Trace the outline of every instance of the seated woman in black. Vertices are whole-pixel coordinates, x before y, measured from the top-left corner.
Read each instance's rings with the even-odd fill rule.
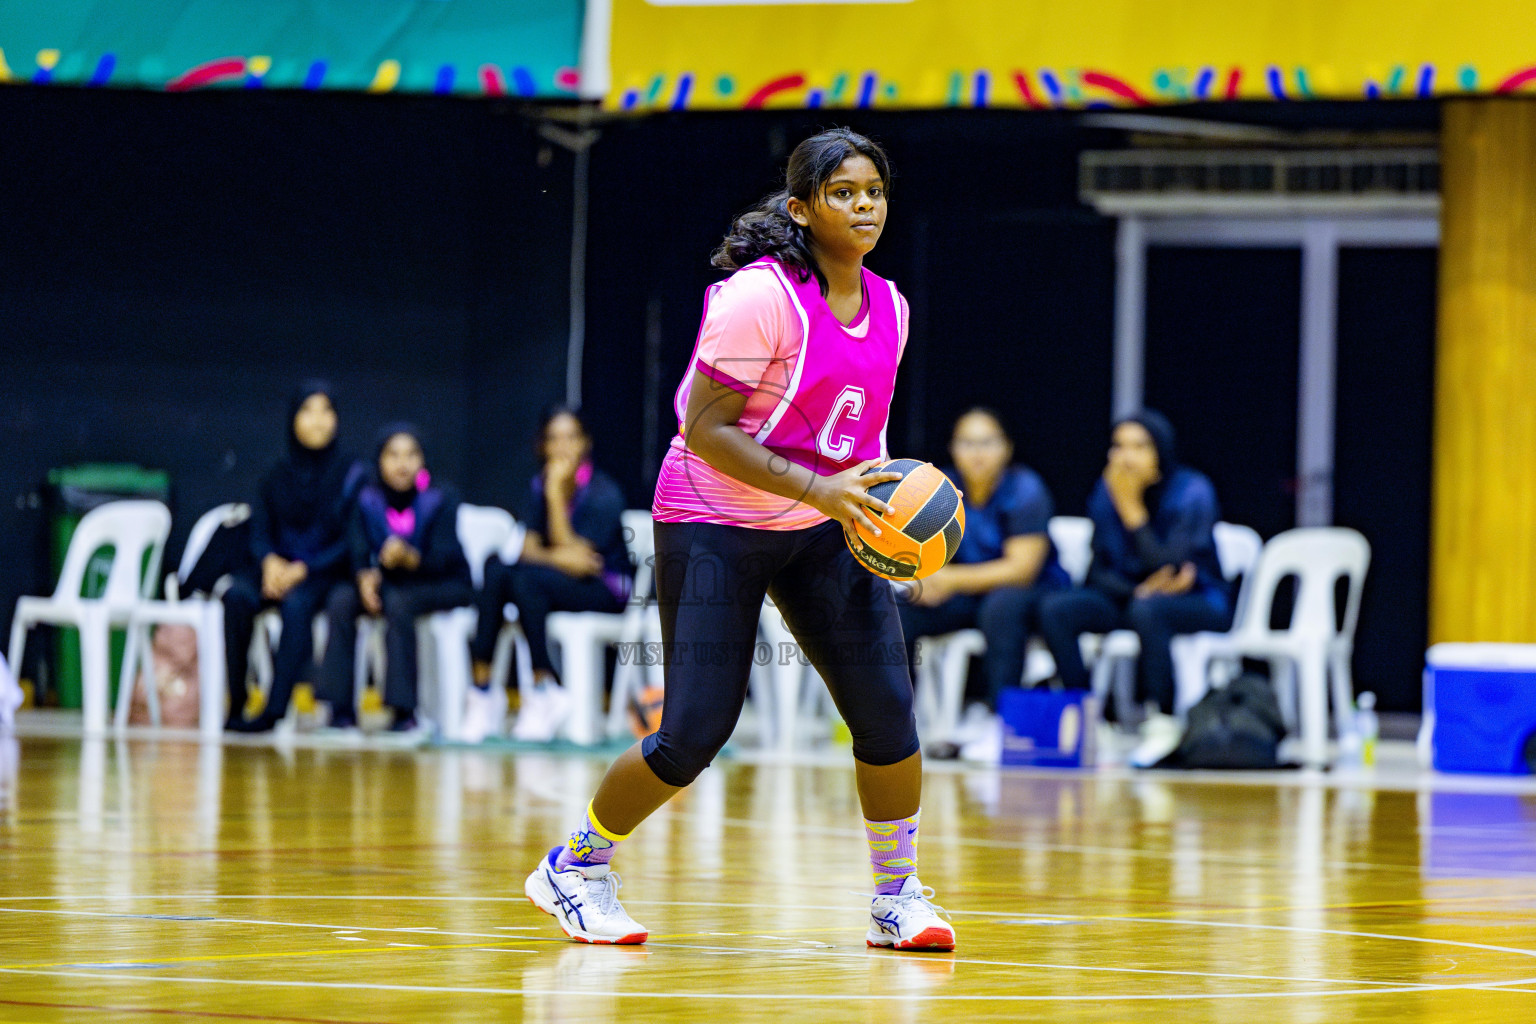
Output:
[[[951,563],[909,590],[910,600],[897,603],[909,654],[918,638],[979,626],[986,637],[984,705],[974,706],[954,744],[975,743],[964,752],[966,756],[996,762],[1001,750],[1001,725],[994,715],[1002,688],[1021,684],[1028,638],[1035,627],[1035,610],[1043,595],[1071,584],[1059,562],[1046,530],[1052,514],[1052,497],[1040,477],[1028,467],[1011,464],[1013,445],[996,412],[975,407],[957,419],[949,448],[955,465],[945,472],[963,493],[966,533]],[[934,749],[937,755],[958,753],[948,743]]]
[[[468,566],[457,536],[459,498],[451,488],[432,485],[424,470],[424,459],[417,429],[404,423],[385,428],[378,455],[378,479],[360,490],[352,516],[349,538],[355,585],[335,590],[328,605],[330,632],[321,674],[322,696],[331,703],[333,727],[354,726],[354,655],[358,612],[384,617],[386,628],[385,702],[393,712],[392,731],[414,730],[417,701],[417,654],[415,620],[421,615],[471,604],[474,596]]]
[[[351,499],[364,472],[361,464],[339,452],[337,445],[337,415],[329,383],[307,380],[289,399],[287,423],[287,456],[265,476],[251,514],[252,570],[237,574],[223,596],[229,711],[226,729],[243,732],[268,731],[284,716],[295,683],[314,678],[312,622],[336,586],[345,584],[350,576],[346,535]],[[279,607],[283,629],[273,656],[273,679],[263,712],[252,722],[244,718],[249,649],[255,617],[266,607]]]
[[[489,685],[495,643],[503,622],[503,605],[514,603],[530,650],[535,680],[534,692],[526,695],[519,715],[517,737],[532,740],[551,739],[568,709],[565,692],[556,683],[544,619],[553,611],[620,612],[629,595],[633,573],[623,533],[624,496],[615,482],[591,463],[591,440],[577,412],[560,406],[545,413],[537,442],[542,469],[531,481],[532,498],[525,523],[527,531],[520,557],[510,566],[494,555],[485,565],[484,584],[478,598],[479,622],[471,647],[474,686],[467,709],[466,733],[473,740],[498,727],[502,709],[490,706]]]
[[[1232,616],[1230,593],[1217,559],[1213,530],[1220,514],[1213,485],[1205,475],[1177,463],[1174,429],[1162,415],[1146,409],[1114,426],[1108,464],[1088,503],[1094,526],[1093,559],[1085,587],[1045,598],[1039,612],[1040,628],[1055,660],[1061,680],[1068,688],[1088,688],[1089,677],[1080,652],[1078,635],[1130,627],[1140,636],[1139,677],[1141,696],[1159,707],[1143,725],[1143,738],[1131,761],[1138,766],[1153,765],[1176,746],[1181,732],[1172,717],[1175,692],[1170,643],[1175,634],[1229,629]]]

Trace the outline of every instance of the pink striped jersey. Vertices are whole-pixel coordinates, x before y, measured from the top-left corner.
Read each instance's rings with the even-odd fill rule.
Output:
[[[727,390],[747,397],[738,426],[773,452],[820,475],[831,475],[869,458],[887,458],[885,435],[897,369],[907,338],[908,306],[893,283],[863,269],[864,301],[851,326],[840,324],[822,295],[816,277],[800,282],[794,270],[766,256],[709,288],[697,341],[673,403],[680,427],[662,463],[653,504],[654,519],[667,522],[703,522],[777,530],[799,529],[819,524],[828,517],[806,503],[757,488],[712,467],[686,446],[685,417],[696,370],[724,395]]]

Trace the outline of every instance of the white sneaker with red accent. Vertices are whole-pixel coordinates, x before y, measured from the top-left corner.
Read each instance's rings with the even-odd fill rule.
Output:
[[[616,898],[622,880],[605,864],[586,866],[574,865],[561,869],[555,865],[563,847],[555,847],[525,881],[525,894],[535,906],[554,917],[568,936],[580,942],[599,944],[643,944],[648,937],[648,930],[630,917]]]
[[[871,922],[866,938],[869,947],[885,947],[900,950],[952,951],[955,947],[955,934],[952,926],[939,916],[945,911],[931,902],[935,890],[924,887],[914,874],[907,877],[900,892],[892,895],[875,895],[871,908]]]

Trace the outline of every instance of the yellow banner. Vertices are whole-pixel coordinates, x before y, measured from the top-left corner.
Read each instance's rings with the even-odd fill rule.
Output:
[[[1220,99],[1283,100],[1417,97],[1536,89],[1536,4],[1487,0],[1326,0],[1173,0],[1093,0],[1084,4],[1042,0],[712,0],[612,0],[611,87],[604,104],[619,110],[890,107],[895,108],[978,107],[1055,108],[1124,107]]]

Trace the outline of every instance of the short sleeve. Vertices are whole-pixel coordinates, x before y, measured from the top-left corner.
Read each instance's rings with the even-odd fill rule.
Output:
[[[786,334],[799,330],[798,322],[792,324],[788,297],[774,273],[766,269],[741,270],[723,283],[710,299],[696,350],[694,368],[719,384],[749,397],[764,381],[784,376],[773,371],[773,364],[782,361]]]
[[[1012,474],[1013,478],[1009,505],[1006,511],[1004,524],[1006,537],[1046,533],[1053,510],[1053,501],[1047,488],[1037,475],[1027,470],[1021,470]]]

